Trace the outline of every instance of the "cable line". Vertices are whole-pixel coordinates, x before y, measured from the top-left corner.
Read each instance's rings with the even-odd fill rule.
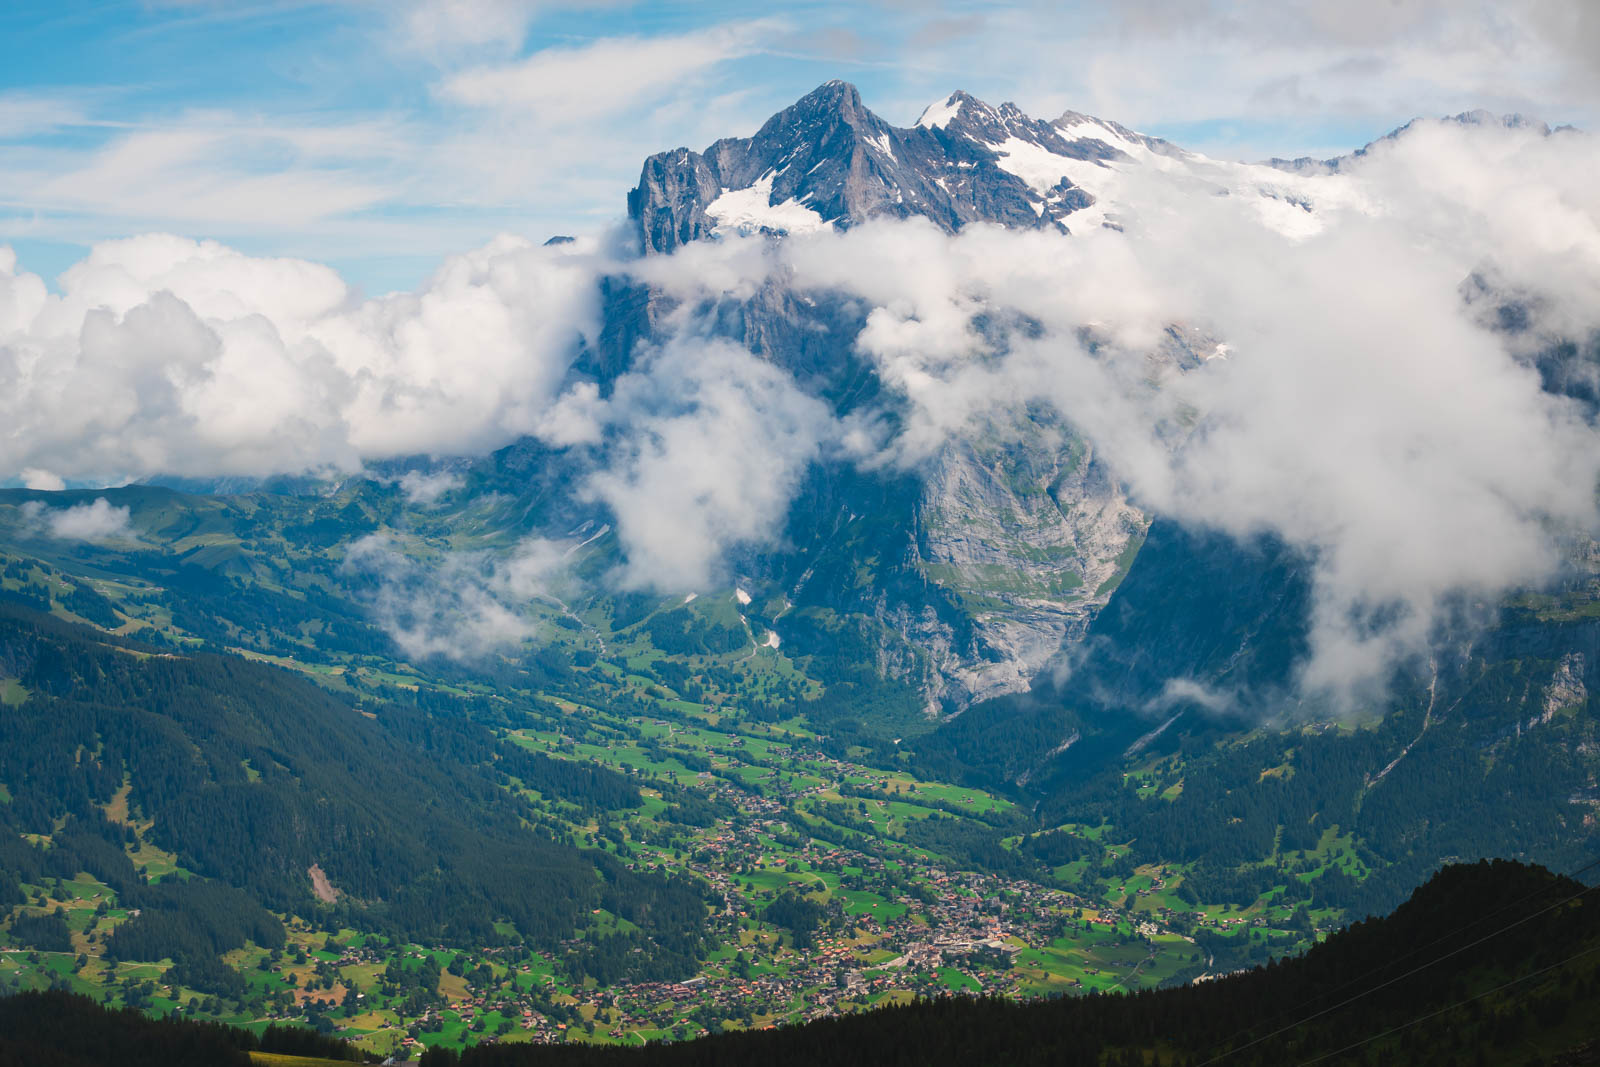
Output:
[[[1369,1037],[1342,1048],[1302,1062],[1296,1067],[1307,1067],[1354,1050],[1372,1042],[1384,1038],[1441,1015],[1458,1009],[1483,998],[1566,965],[1584,956],[1600,951],[1600,945],[1594,945],[1559,962],[1509,981],[1449,1006],[1410,1020],[1381,1033]]]
[[[1268,1021],[1273,1022],[1287,1015],[1295,1013],[1316,1002],[1337,994],[1398,963],[1445,942],[1476,927],[1545,893],[1550,887],[1546,886],[1533,891],[1446,933],[1425,944],[1413,948],[1395,959],[1346,980],[1331,989],[1318,992],[1289,1007],[1281,1009],[1273,1014]],[[1578,881],[1578,876],[1600,865],[1600,856],[1589,862],[1560,876]],[[1226,1040],[1230,1042],[1249,1033],[1249,1028],[1235,1032]]]
[[[1240,1046],[1222,1053],[1202,1063],[1199,1067],[1208,1067],[1238,1053],[1303,1025],[1423,971],[1563,906],[1591,892],[1596,886],[1587,886],[1579,891],[1538,911],[1385,981]]]

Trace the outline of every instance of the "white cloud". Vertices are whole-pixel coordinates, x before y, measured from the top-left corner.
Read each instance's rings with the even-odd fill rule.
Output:
[[[643,369],[621,377],[601,416],[617,428],[620,439],[610,466],[589,478],[586,492],[609,507],[628,555],[620,579],[624,585],[682,592],[713,585],[729,549],[773,542],[805,468],[837,434],[837,427],[824,403],[800,391],[787,373],[730,342],[681,336],[653,355]]]
[[[445,261],[420,291],[358,303],[334,271],[300,260],[251,258],[212,242],[155,235],[104,243],[62,276],[62,293],[52,297],[33,275],[0,270],[0,423],[0,469],[38,468],[66,478],[112,481],[155,474],[263,474],[324,468],[358,470],[362,459],[430,452],[456,454],[487,449],[534,429],[551,400],[583,333],[595,330],[597,258],[573,245],[544,249],[510,237]]]
[[[437,656],[460,660],[480,659],[535,637],[539,625],[529,609],[535,599],[558,605],[550,589],[561,580],[567,545],[538,538],[527,538],[505,557],[486,552],[462,552],[431,560],[407,555],[397,543],[384,534],[371,534],[346,547],[344,569],[371,583],[369,605],[376,619],[406,655],[417,660]]]
[[[418,471],[406,471],[397,482],[410,504],[424,506],[431,506],[439,502],[441,497],[462,487],[466,481],[461,474],[451,471],[440,471],[429,473]]]
[[[125,123],[109,130],[84,130],[77,124],[67,127],[93,147],[34,144],[14,152],[0,170],[0,203],[17,206],[30,215],[118,219],[123,230],[135,227],[227,228],[234,234],[309,230],[331,219],[345,217],[397,198],[404,183],[390,165],[407,142],[403,128],[391,121],[285,117],[274,119],[234,112],[194,111],[151,124]]]
[[[406,45],[425,54],[446,55],[463,48],[491,46],[504,50],[513,50],[521,46],[528,25],[540,5],[532,0],[414,0],[392,5],[392,14],[399,20]]]
[[[560,10],[578,9],[593,12],[605,8],[625,5],[630,0],[355,0],[359,3],[379,8],[391,19],[402,48],[444,63],[474,52],[513,53],[522,47],[530,25],[541,16]]]
[[[678,35],[642,38],[607,37],[582,46],[544,49],[514,63],[473,68],[453,75],[439,89],[447,100],[472,107],[519,111],[541,125],[576,125],[624,112],[653,110],[664,96],[681,94],[686,82],[718,64],[756,52],[783,24],[771,20],[726,24]]]
[[[134,537],[130,522],[130,509],[126,507],[114,507],[102,496],[91,503],[62,508],[48,508],[38,501],[30,501],[22,508],[25,518],[42,524],[51,536],[66,540],[99,541],[126,539]]]
[[[20,473],[20,477],[25,487],[31,490],[48,491],[60,491],[65,489],[65,481],[58,476],[48,471],[32,468],[25,468]]]

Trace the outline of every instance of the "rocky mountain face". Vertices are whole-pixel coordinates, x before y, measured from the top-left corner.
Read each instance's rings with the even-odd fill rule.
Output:
[[[977,220],[1017,228],[1066,227],[1066,217],[1095,201],[1062,170],[1050,175],[1050,158],[1092,165],[1129,158],[1118,142],[1160,151],[1163,143],[1073,112],[1051,123],[1031,118],[1010,103],[994,108],[961,91],[929,107],[913,128],[895,128],[864,107],[854,86],[833,80],[773,117],[752,137],[719,140],[701,153],[682,148],[649,157],[628,203],[643,249],[651,253],[670,252],[686,242],[730,232],[794,233],[826,226],[845,228],[873,218],[923,216],[950,232]]]
[[[1051,411],[1014,412],[970,427],[916,466],[910,500],[902,484],[873,490],[904,505],[866,538],[854,524],[875,506],[839,487],[857,476],[840,469],[820,473],[789,523],[790,559],[742,563],[747,580],[767,583],[790,604],[808,604],[849,617],[877,647],[878,667],[917,686],[929,714],[959,712],[975,702],[1023,691],[1083,635],[1131,565],[1150,523],[1099,463],[1091,445]],[[1296,238],[1318,233],[1338,215],[1368,210],[1337,174],[1338,160],[1239,164],[1209,158],[1077,111],[1040,121],[1008,103],[995,107],[959,91],[929,106],[910,127],[896,127],[866,109],[853,85],[832,80],[772,117],[751,137],[721,139],[701,152],[680,148],[650,156],[627,203],[645,257],[669,253],[691,242],[763,234],[774,239],[829,228],[843,230],[880,218],[921,217],[950,233],[976,223],[1074,233],[1141,226],[1146,194],[1157,185],[1176,195],[1232,196],[1268,227]],[[781,279],[765,282],[753,295],[718,296],[691,310],[647,286],[620,280],[606,290],[606,332],[577,367],[605,388],[687,310],[707,336],[727,337],[783,368],[840,414],[864,409],[893,414],[897,403],[854,342],[865,324],[861,306],[848,298],[797,292]],[[1150,357],[1152,380],[1180,373],[1226,350],[1217,341],[1177,323]],[[1472,113],[1452,121],[1528,125],[1528,120]]]
[[[879,667],[912,683],[923,693],[928,713],[957,712],[976,701],[1027,688],[1039,671],[1082,633],[1127,568],[1149,522],[1105,472],[1091,445],[1051,412],[1029,411],[973,430],[942,447],[914,472],[918,491],[887,544],[875,539],[870,550],[882,570],[872,589],[820,586],[815,565],[786,576],[790,602],[811,601],[855,617],[878,644]],[[1069,171],[1092,183],[1114,165],[1136,165],[1135,156],[1182,154],[1166,143],[1075,112],[1051,122],[1031,118],[1011,103],[993,107],[961,91],[929,107],[911,128],[894,127],[864,107],[854,86],[834,80],[773,117],[752,137],[720,140],[701,153],[682,148],[649,157],[627,204],[645,255],[668,253],[691,241],[760,233],[776,237],[828,227],[843,229],[880,217],[922,216],[948,232],[976,222],[1070,232],[1074,215],[1096,204]],[[853,348],[863,322],[854,304],[798,296],[779,281],[744,299],[724,299],[695,310],[710,334],[730,338],[794,374],[798,383],[842,411],[883,398],[872,369]],[[588,356],[584,369],[603,380],[631,365],[634,345],[659,330],[670,305],[644,288],[611,293],[607,323],[614,340]],[[842,506],[791,527],[798,552],[813,555],[856,515]],[[1086,224],[1110,224],[1099,211]]]

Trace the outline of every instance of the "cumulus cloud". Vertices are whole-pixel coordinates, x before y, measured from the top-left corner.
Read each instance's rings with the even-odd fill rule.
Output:
[[[50,295],[36,276],[18,271],[10,254],[0,261],[0,382],[0,470],[41,469],[60,477],[110,482],[154,474],[262,474],[322,469],[357,470],[363,459],[418,453],[466,453],[494,447],[534,428],[560,384],[582,336],[596,329],[595,258],[579,246],[542,248],[509,236],[444,262],[419,291],[359,302],[334,271],[305,261],[248,257],[214,242],[152,235],[101,244],[61,277],[61,294]]]
[[[643,369],[619,378],[609,403],[595,408],[594,415],[614,428],[617,438],[612,463],[591,476],[584,489],[588,496],[608,506],[629,556],[619,579],[624,586],[687,592],[713,583],[729,548],[769,543],[775,538],[803,472],[837,436],[837,425],[825,403],[802,392],[787,373],[728,341],[683,336],[651,355]]]
[[[130,508],[113,506],[102,496],[90,503],[61,508],[50,508],[37,501],[29,501],[21,508],[25,519],[40,525],[50,536],[66,540],[101,541],[127,539],[135,536],[130,523]]]
[[[19,476],[25,487],[32,490],[53,491],[62,491],[65,487],[64,480],[50,472],[36,468],[26,468],[21,471]]]

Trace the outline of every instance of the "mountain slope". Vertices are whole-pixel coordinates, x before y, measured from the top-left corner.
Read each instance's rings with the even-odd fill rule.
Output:
[[[1050,411],[1021,412],[953,440],[917,470],[918,498],[903,522],[908,538],[884,544],[876,559],[878,593],[865,600],[849,588],[818,588],[812,568],[804,590],[778,587],[792,602],[805,598],[862,631],[892,675],[917,689],[930,715],[960,709],[973,700],[1023,688],[1064,642],[1076,638],[1104,600],[1101,590],[1122,569],[1146,522],[1097,463],[1093,448]],[[1104,170],[1109,162],[1134,163],[1125,148],[1150,156],[1177,150],[1109,123],[1070,113],[1053,124],[1031,119],[1010,103],[994,109],[965,93],[954,94],[910,128],[893,127],[866,109],[853,85],[831,81],[772,118],[752,138],[721,140],[701,154],[682,149],[651,156],[628,203],[645,252],[668,253],[688,242],[753,231],[780,234],[829,227],[845,229],[875,218],[922,217],[951,232],[973,223],[1065,230],[1064,220],[1093,201],[1054,167]],[[695,311],[711,336],[727,336],[781,367],[844,414],[876,405],[892,414],[900,401],[884,393],[854,343],[864,324],[854,301],[795,293],[782,280],[766,283],[752,298],[728,297]],[[616,336],[625,349],[603,345],[579,365],[602,383],[635,363],[638,342],[660,334],[675,304],[630,288],[617,291],[607,317],[643,314],[643,321]],[[860,510],[825,512],[800,501],[788,526],[791,543],[806,554],[833,550],[834,534]],[[815,480],[852,482],[860,477],[841,469],[823,469]],[[884,590],[919,586],[930,592],[901,597]],[[750,578],[790,584],[788,576],[756,572]],[[891,578],[882,569],[904,570],[908,583]],[[886,484],[877,493],[895,501],[901,497]]]
[[[602,903],[661,937],[668,968],[692,963],[703,909],[698,891],[651,875],[634,874],[601,854],[581,852],[553,835],[505,784],[508,775],[535,782],[549,761],[498,741],[488,729],[470,720],[389,705],[356,708],[290,672],[233,656],[164,652],[0,603],[0,674],[16,680],[26,696],[0,718],[0,778],[9,799],[0,809],[0,825],[14,841],[17,834],[57,834],[57,846],[39,857],[17,852],[4,866],[65,868],[61,878],[86,870],[120,891],[136,890],[142,879],[121,846],[127,833],[174,856],[178,866],[244,892],[274,910],[314,912],[314,891],[354,922],[411,940],[484,945],[506,941],[496,922],[507,922],[532,944],[552,944],[573,934]],[[637,791],[617,779],[612,804],[638,805]],[[583,781],[581,793],[602,798],[605,783]],[[77,863],[67,859],[70,841],[79,841]]]

